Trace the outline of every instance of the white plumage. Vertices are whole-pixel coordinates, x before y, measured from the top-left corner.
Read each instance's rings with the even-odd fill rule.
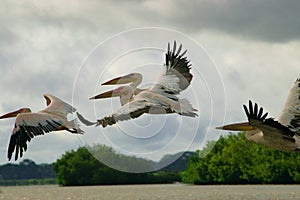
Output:
[[[17,160],[19,156],[21,157],[23,156],[23,152],[27,150],[27,142],[30,142],[32,138],[38,135],[42,135],[49,132],[54,131],[66,130],[72,133],[77,133],[82,134],[83,132],[79,127],[75,119],[70,121],[67,119],[67,115],[73,113],[76,109],[70,105],[54,96],[49,94],[45,94],[44,96],[46,100],[47,107],[44,109],[33,114],[29,108],[22,108],[16,111],[0,116],[0,119],[12,117],[16,117],[15,125],[10,138],[8,150],[8,159],[10,160],[12,156],[13,152],[15,152],[15,160]]]
[[[102,85],[115,84],[122,84],[132,82],[129,86],[122,86],[118,88],[95,96],[89,99],[95,99],[119,96],[121,101],[122,107],[110,115],[98,120],[98,125],[105,127],[108,125],[112,125],[119,121],[126,120],[138,117],[145,113],[156,114],[177,113],[184,116],[195,117],[197,116],[196,109],[193,108],[190,102],[186,99],[179,99],[177,96],[180,92],[184,90],[189,86],[193,76],[190,72],[191,66],[190,62],[184,56],[186,52],[181,53],[182,45],[176,51],[176,42],[174,42],[173,50],[170,49],[170,45],[168,43],[168,49],[166,55],[166,59],[165,68],[154,85],[148,89],[140,89],[136,87],[142,82],[142,75],[137,73],[132,73],[121,77],[115,78],[102,84]]]
[[[285,104],[282,110],[278,119],[278,121],[282,124],[286,126],[292,126],[295,130],[296,131],[300,131],[299,128],[300,130],[300,79],[297,79],[291,89],[289,93]]]

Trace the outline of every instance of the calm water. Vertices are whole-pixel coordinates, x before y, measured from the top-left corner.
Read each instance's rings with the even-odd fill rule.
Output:
[[[257,199],[265,200],[267,199],[271,200],[284,199],[300,199],[300,185],[236,185],[200,186],[177,184],[171,184],[169,185],[133,185],[111,186],[96,186],[74,187],[60,187],[51,185],[45,186],[25,186],[5,187],[1,187],[0,199],[11,200],[35,200],[39,199],[43,200],[47,199],[51,200],[55,199],[62,200],[93,200],[97,199],[114,200],[141,200],[164,199],[176,199],[180,200],[185,199],[189,200],[200,199],[229,199],[227,200],[236,199],[250,199],[248,200]]]

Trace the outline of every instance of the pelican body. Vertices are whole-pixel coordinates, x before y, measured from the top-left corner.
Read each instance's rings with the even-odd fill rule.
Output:
[[[248,122],[238,123],[226,125],[218,128],[223,130],[242,131],[246,131],[246,138],[249,140],[259,144],[279,150],[286,151],[300,151],[300,79],[297,79],[292,87],[290,91],[284,107],[277,122],[274,118],[267,118],[268,113],[264,113],[263,108],[258,106],[256,103],[254,104],[249,100],[249,106],[243,105],[246,115],[248,119]]]
[[[65,102],[54,96],[49,94],[45,94],[44,97],[46,100],[47,107],[44,109],[33,114],[29,108],[22,108],[16,111],[8,113],[4,115],[0,116],[0,119],[8,118],[12,117],[16,117],[15,123],[10,139],[8,149],[8,160],[12,160],[11,159],[13,152],[15,152],[15,160],[17,160],[19,156],[22,157],[24,152],[27,150],[27,142],[30,142],[33,137],[46,133],[54,131],[58,131],[65,130],[69,132],[74,133],[82,134],[83,132],[79,127],[75,119],[70,121],[67,119],[67,115],[73,113],[76,109],[70,105]]]
[[[187,99],[181,99],[176,96],[179,94],[189,86],[193,76],[190,72],[191,65],[185,56],[186,51],[181,54],[182,44],[176,50],[176,42],[174,42],[173,50],[170,49],[170,44],[168,44],[168,49],[166,55],[165,69],[156,82],[151,88],[145,89],[140,89],[136,87],[142,82],[142,75],[138,73],[131,73],[127,75],[115,78],[102,84],[103,85],[119,84],[132,83],[129,85],[121,86],[116,89],[108,91],[90,98],[90,99],[94,99],[115,97],[119,96],[122,107],[110,115],[98,120],[97,124],[105,127],[108,125],[112,125],[120,121],[136,118],[144,114],[144,113],[157,114],[176,113],[184,116],[195,117],[197,116],[196,110]]]

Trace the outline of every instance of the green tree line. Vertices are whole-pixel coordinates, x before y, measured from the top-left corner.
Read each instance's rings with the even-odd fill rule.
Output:
[[[25,159],[18,164],[10,164],[12,163],[5,164],[0,166],[0,185],[4,186],[19,185],[39,185],[52,184],[56,184],[56,180],[54,171],[53,170],[52,164],[37,164],[33,161],[28,159]]]
[[[148,173],[129,173],[116,170],[111,168],[97,160],[94,155],[101,154],[101,156],[105,156],[110,159],[111,162],[116,161],[116,159],[120,159],[122,164],[122,162],[130,163],[134,163],[139,166],[134,166],[128,165],[131,167],[145,166],[153,163],[151,161],[135,157],[118,154],[110,147],[102,145],[94,145],[96,146],[85,148],[86,147],[81,147],[76,150],[67,151],[61,158],[56,161],[53,165],[57,180],[57,183],[64,186],[84,185],[115,184],[133,184],[156,183],[168,183],[178,181],[180,181],[180,175],[176,172],[168,172],[164,171]],[[90,152],[93,151],[93,156]]]
[[[25,159],[18,164],[10,164],[12,163],[5,164],[0,166],[0,180],[16,180],[35,179],[44,179],[55,178],[55,174],[52,167],[52,164],[37,164],[33,161],[28,159]]]
[[[44,185],[57,184],[55,178],[45,178],[43,179],[28,179],[12,180],[0,180],[0,185],[3,186],[13,186],[30,185]]]
[[[130,163],[138,163],[137,168],[158,164],[151,161],[140,158],[118,154],[111,148],[103,145],[96,145],[88,149],[83,147],[67,152],[53,164],[57,179],[58,184],[63,185],[86,185],[109,184],[128,184],[151,183],[165,183],[180,182],[196,184],[259,184],[264,183],[281,184],[300,183],[300,154],[296,152],[284,152],[271,149],[246,140],[244,132],[237,134],[229,134],[220,138],[217,142],[213,141],[209,142],[204,149],[198,151],[193,153],[189,152],[180,158],[170,166],[164,168],[160,171],[145,173],[131,173],[121,172],[111,168],[101,163],[93,155],[94,155],[110,158],[111,162],[115,162],[117,158],[122,163],[129,163],[128,167],[133,167]],[[162,162],[168,160],[169,156],[165,156]]]
[[[214,146],[214,142],[208,143],[207,147],[200,151],[198,151],[198,155],[207,154],[203,159],[198,156],[190,157],[187,170],[181,174],[182,181],[186,183],[201,184],[255,184],[268,183],[277,184],[300,183],[300,154],[297,152],[284,152],[271,149],[246,140],[244,132],[237,134],[230,134],[227,136],[220,138]]]

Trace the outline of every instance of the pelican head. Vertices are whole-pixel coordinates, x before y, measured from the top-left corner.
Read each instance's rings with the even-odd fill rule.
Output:
[[[142,79],[142,75],[139,73],[131,73],[129,74],[115,78],[105,82],[100,85],[107,85],[124,84],[136,82],[136,85],[139,85],[141,83]]]
[[[1,116],[0,115],[0,119],[15,117],[19,114],[22,113],[29,113],[32,111],[28,108],[23,108],[19,109],[19,110],[8,113]]]
[[[241,122],[243,123],[238,123],[225,125],[220,127],[215,128],[218,129],[225,130],[236,131],[248,131],[255,130],[255,127],[252,126],[248,123],[250,122]]]
[[[116,89],[105,92],[90,98],[90,100],[104,98],[119,97],[132,96],[134,92],[132,88],[133,87],[127,86],[123,86],[116,88]]]

